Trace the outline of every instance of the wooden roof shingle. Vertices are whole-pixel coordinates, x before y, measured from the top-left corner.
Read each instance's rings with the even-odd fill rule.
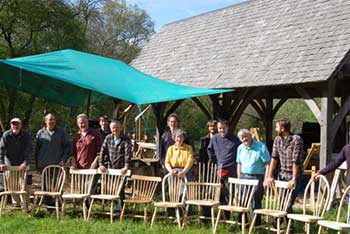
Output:
[[[307,83],[327,80],[332,74],[350,50],[350,0],[254,0],[203,14],[163,26],[144,47],[136,59],[132,61],[131,65],[144,72],[159,78],[173,82],[192,86],[216,88],[269,86],[273,85]]]

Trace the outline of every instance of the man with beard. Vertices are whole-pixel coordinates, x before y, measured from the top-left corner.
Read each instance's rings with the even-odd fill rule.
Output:
[[[288,181],[289,185],[287,186],[290,188],[295,188],[292,193],[290,201],[287,208],[287,213],[292,213],[292,207],[294,203],[297,196],[298,191],[297,189],[301,182],[301,177],[303,170],[303,160],[302,156],[303,152],[303,142],[300,136],[294,135],[290,132],[291,125],[288,119],[284,118],[276,121],[276,131],[278,135],[276,137],[273,144],[272,158],[268,175],[268,178],[265,184],[270,187],[274,187],[274,176],[276,167],[278,160],[280,163],[280,170],[278,175],[278,179],[284,181]]]

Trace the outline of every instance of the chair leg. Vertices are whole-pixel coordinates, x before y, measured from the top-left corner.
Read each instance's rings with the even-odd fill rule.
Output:
[[[63,198],[62,201],[61,213],[62,219],[65,213],[65,201]]]
[[[218,224],[220,219],[221,211],[219,208],[218,212],[215,224],[213,228],[213,234],[216,234]]]
[[[179,229],[182,230],[181,222],[180,218],[180,214],[178,206],[176,209],[176,217]]]
[[[242,230],[241,229],[242,233],[243,234],[245,234],[245,213],[242,213],[242,218],[241,222]]]
[[[280,218],[277,218],[277,234],[280,234]]]
[[[113,223],[113,214],[114,216],[113,211],[114,206],[114,202],[112,199],[110,209],[110,223]]]
[[[215,225],[215,218],[214,207],[211,207],[211,219],[212,227],[216,226]]]
[[[255,214],[252,221],[250,226],[249,231],[248,233],[251,234],[253,229],[255,225],[255,224],[258,214]]]
[[[4,207],[4,202],[5,198],[4,197],[6,196],[1,196],[1,200],[0,209],[0,218],[2,215],[2,211]]]
[[[120,221],[122,221],[123,220],[126,207],[126,203],[124,202],[121,212],[120,217]]]
[[[305,223],[306,228],[307,230],[306,229],[306,234],[310,234],[310,223]]]
[[[55,197],[55,204],[56,214],[57,220],[60,220],[60,215],[59,212],[60,214],[59,209],[59,198],[57,197]]]
[[[198,223],[201,224],[201,218],[200,218],[202,211],[201,213],[202,209],[201,206],[198,206]]]
[[[25,213],[29,212],[28,211],[27,195],[27,194],[24,195],[20,195],[21,198],[23,203],[23,210],[21,210]]]
[[[286,234],[289,234],[290,232],[290,228],[292,223],[292,219],[289,219],[286,231]]]
[[[147,217],[148,219],[147,215],[147,212],[148,204],[145,204],[144,207],[144,224],[148,223],[147,222]]]
[[[40,209],[43,202],[43,200],[44,196],[40,196],[39,203],[37,208],[37,212],[39,212]]]
[[[94,199],[91,199],[91,201],[88,211],[87,220],[89,220],[92,210],[92,206],[93,206]],[[85,204],[85,202],[82,203]]]
[[[321,234],[322,230],[322,226],[319,226],[318,233],[319,234]]]
[[[155,207],[154,210],[151,222],[151,227],[152,227],[155,220],[157,209],[157,207]]]
[[[189,211],[189,205],[187,204],[185,209],[183,221],[182,228],[183,230],[184,228],[187,223],[189,219],[188,215]]]
[[[83,217],[84,221],[87,221],[87,214],[86,209],[87,211],[86,202],[86,198],[84,198],[83,201]],[[92,205],[93,204],[90,204],[90,208]]]

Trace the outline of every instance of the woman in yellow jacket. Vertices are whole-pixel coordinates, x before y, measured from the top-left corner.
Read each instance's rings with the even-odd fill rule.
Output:
[[[181,178],[185,176],[190,182],[192,179],[192,170],[191,170],[193,163],[193,153],[192,148],[191,146],[184,143],[184,133],[181,129],[177,129],[173,132],[174,136],[175,144],[169,147],[167,151],[165,162],[165,166],[169,173],[176,175]]]

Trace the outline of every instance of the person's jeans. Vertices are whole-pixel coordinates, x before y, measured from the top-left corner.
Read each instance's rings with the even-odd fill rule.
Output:
[[[255,188],[253,194],[252,205],[253,215],[252,219],[254,216],[254,210],[257,209],[261,209],[262,205],[262,201],[264,193],[263,180],[264,182],[264,175],[262,174],[246,174],[242,173],[240,178],[243,179],[251,179],[258,180],[259,182],[258,184]],[[256,221],[256,225],[260,225],[261,223],[261,218],[262,217],[258,216]]]
[[[296,180],[296,184],[294,190],[292,191],[291,198],[288,204],[287,209],[288,210],[286,210],[288,214],[291,213],[292,213],[292,208],[294,204],[298,194],[299,189],[299,185],[300,186],[302,181],[301,180],[302,177],[303,176],[299,175]],[[279,179],[282,181],[289,181],[289,179],[287,178],[280,177]]]
[[[222,176],[220,181],[222,186],[221,185],[220,203],[222,205],[227,205],[229,202],[229,196],[230,192],[229,191],[229,187],[228,178],[231,177],[235,177],[235,171],[233,165],[231,170],[230,168],[230,170],[228,176],[223,177]],[[224,212],[226,219],[229,219],[230,217],[230,212],[228,211],[224,211]],[[233,190],[232,192],[234,192]]]

